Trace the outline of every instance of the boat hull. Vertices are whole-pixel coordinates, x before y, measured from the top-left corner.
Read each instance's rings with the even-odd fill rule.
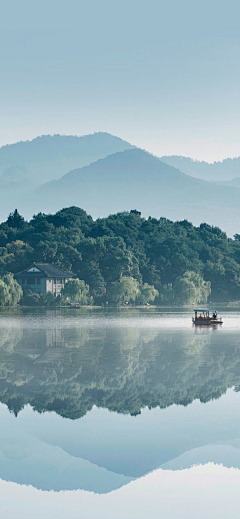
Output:
[[[192,321],[194,325],[202,325],[200,326],[204,325],[209,326],[213,325],[220,324],[220,325],[224,323],[223,322],[222,320],[197,320],[193,319],[193,321]]]

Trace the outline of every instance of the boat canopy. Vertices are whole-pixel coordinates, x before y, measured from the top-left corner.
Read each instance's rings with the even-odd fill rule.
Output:
[[[194,312],[217,312],[217,310],[215,309],[195,309]]]

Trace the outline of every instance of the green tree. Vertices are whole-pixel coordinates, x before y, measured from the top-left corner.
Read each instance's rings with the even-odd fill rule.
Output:
[[[2,279],[0,279],[0,305],[3,306],[7,306],[9,303],[9,293],[7,285],[6,285]]]
[[[21,299],[21,305],[24,306],[44,306],[44,297],[42,294],[38,293],[27,287],[28,288],[24,288],[23,293],[23,295]]]
[[[24,221],[17,211],[12,212],[6,221],[0,224],[0,274],[11,272],[15,273],[24,270],[33,262],[46,262],[53,263],[64,270],[72,271],[89,286],[90,294],[98,304],[110,299],[110,287],[113,282],[118,282],[124,276],[133,278],[141,284],[148,284],[155,287],[160,294],[155,301],[159,304],[171,304],[178,301],[185,301],[184,297],[177,295],[177,300],[174,299],[174,290],[179,292],[179,279],[184,278],[185,289],[189,291],[191,287],[190,281],[186,283],[185,272],[194,272],[192,291],[196,294],[196,280],[198,273],[203,280],[211,282],[211,296],[214,301],[240,300],[240,235],[236,234],[234,239],[229,238],[218,228],[205,224],[195,227],[186,220],[175,222],[162,218],[143,218],[137,210],[119,213],[95,221],[80,208],[72,207],[58,211],[55,215],[39,213],[28,222]]]
[[[5,306],[16,306],[18,302],[19,302],[23,294],[22,289],[15,279],[14,278],[13,274],[9,273],[4,275],[3,275],[0,280],[0,305]]]
[[[154,286],[146,283],[143,283],[145,284],[139,286],[140,292],[136,299],[136,303],[145,305],[150,302],[153,302],[159,294],[158,290],[156,290]]]
[[[71,302],[76,302],[82,304],[87,304],[89,300],[89,287],[83,280],[77,279],[72,279],[74,280],[69,280],[65,285],[61,292],[62,297],[66,300],[68,298],[69,298]]]
[[[20,215],[17,209],[15,209],[15,211],[9,214],[7,221],[8,226],[13,228],[22,229],[24,226],[25,222],[24,218]]]
[[[139,282],[135,279],[131,277],[123,276],[120,280],[115,282],[111,283],[109,293],[109,298],[111,303],[116,304],[121,304],[130,302],[134,302],[139,294],[140,296]]]
[[[182,277],[177,278],[174,287],[175,300],[178,304],[182,304],[205,303],[211,293],[211,284],[209,281],[205,281],[199,274],[192,271],[186,271]]]
[[[159,292],[159,296],[157,299],[157,303],[165,305],[170,305],[174,304],[174,291],[173,287],[171,283],[170,283],[162,286],[160,291]]]
[[[58,295],[57,297],[50,292],[48,292],[42,296],[43,304],[45,306],[53,306],[60,305],[60,296]]]

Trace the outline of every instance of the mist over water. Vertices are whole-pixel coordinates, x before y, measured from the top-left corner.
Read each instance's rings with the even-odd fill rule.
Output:
[[[153,517],[158,517],[159,505],[167,518],[176,517],[170,501],[186,494],[185,484],[188,480],[188,497],[191,501],[196,492],[201,471],[206,481],[211,477],[217,489],[226,488],[233,477],[231,489],[233,511],[238,506],[235,490],[239,477],[239,410],[240,365],[239,312],[223,310],[224,324],[222,328],[194,328],[191,323],[191,312],[176,307],[175,311],[150,309],[102,310],[28,310],[0,311],[0,411],[1,421],[0,444],[0,487],[18,492],[22,503],[19,511],[11,504],[11,517],[27,517],[27,501],[35,519],[45,514],[51,504],[52,513],[60,517],[124,517],[135,518],[142,517],[143,503],[149,488],[152,494],[150,509]],[[211,510],[217,496],[208,498],[207,485],[202,490],[202,513]],[[179,516],[193,517],[191,505],[187,512],[183,503],[179,507]],[[228,517],[221,514],[228,501],[227,496],[224,503],[219,498],[219,517]],[[2,512],[6,512],[11,502],[6,496],[2,504]],[[78,500],[82,505],[82,515],[77,515],[76,504]],[[103,509],[100,515],[98,509],[100,495]],[[40,498],[41,503],[39,513],[35,507]],[[135,495],[137,499],[134,508],[130,507]],[[196,487],[189,485],[196,478]],[[119,499],[124,501],[118,509]]]

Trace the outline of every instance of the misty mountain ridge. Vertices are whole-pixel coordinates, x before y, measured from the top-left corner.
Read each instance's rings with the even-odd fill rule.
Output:
[[[44,135],[36,138],[31,141],[25,141],[14,144],[4,146],[0,148],[0,183],[4,178],[6,182],[7,171],[12,168],[14,171],[16,181],[24,168],[27,177],[37,186],[49,180],[61,178],[68,170],[87,165],[97,160],[113,153],[127,149],[132,148],[132,145],[125,141],[108,133],[99,132],[81,137],[76,136],[54,135]]]
[[[220,185],[191,177],[179,170],[168,165],[152,155],[138,148],[135,148],[114,154],[82,168],[71,171],[58,180],[47,183],[36,190],[34,194],[34,207],[39,211],[49,212],[65,206],[76,205],[82,207],[95,218],[105,216],[112,213],[130,210],[135,207],[141,211],[144,216],[152,216],[158,218],[162,216],[174,220],[188,219],[195,225],[205,222],[218,226],[230,234],[237,232],[238,222],[240,218],[240,190]]]
[[[53,179],[58,179],[72,169],[82,167],[116,152],[132,148],[132,145],[125,141],[108,133],[99,132],[81,137],[75,136],[47,135],[35,138],[31,141],[25,141],[14,144],[4,146],[0,148],[0,190],[1,194],[0,217],[0,221],[5,219],[13,207],[17,207],[22,202],[24,214],[29,214],[28,208],[29,202],[32,198],[32,194],[33,188]]]
[[[233,187],[240,188],[240,176],[238,177],[233,179],[229,181],[225,181],[219,182],[219,185],[224,185],[229,187]]]
[[[96,218],[113,213],[138,207],[145,216],[152,215],[156,217],[164,216],[171,219],[188,219],[196,225],[206,220],[210,225],[218,225],[231,234],[239,231],[236,227],[239,216],[238,208],[239,204],[238,173],[236,172],[240,159],[227,159],[221,163],[209,164],[182,157],[163,157],[164,161],[120,139],[107,133],[101,132],[81,137],[74,136],[46,135],[32,140],[4,146],[0,150],[0,185],[1,195],[0,220],[4,220],[16,206],[27,218],[39,211],[52,212],[68,205],[77,205],[83,207]],[[208,180],[196,178],[196,168],[199,177],[206,175]],[[214,173],[209,174],[209,167]],[[232,174],[233,180],[228,180]]]
[[[239,176],[240,170],[240,157],[232,158],[234,159],[229,158],[225,159],[221,162],[208,163],[204,161],[198,161],[191,158],[180,156],[164,156],[159,159],[167,164],[179,169],[185,173],[191,176],[205,180],[210,181],[229,181]]]
[[[159,181],[159,173],[161,173],[161,178],[168,181],[172,179],[175,180],[178,178],[183,180],[189,176],[177,169],[164,164],[159,158],[139,148],[133,148],[133,149],[113,154],[90,164],[90,165],[70,171],[57,181],[51,181],[46,184],[47,187],[65,185],[72,185],[82,180],[81,176],[86,174],[88,175],[97,169],[98,171],[97,175],[103,175],[100,180],[112,180],[114,175],[116,177],[120,175],[119,180],[124,181],[130,180],[129,175],[136,180],[147,182],[146,173],[146,168],[151,168],[152,177],[151,180]],[[39,191],[45,188],[45,185],[40,187]],[[86,177],[84,180],[89,181]]]
[[[45,135],[39,136],[30,141],[21,141],[14,144],[5,145],[0,148],[0,186],[7,181],[8,170],[12,170],[12,180],[14,176],[16,183],[22,176],[22,171],[24,168],[26,174],[24,178],[28,178],[34,185],[40,185],[45,182],[60,178],[69,171],[75,169],[80,168],[114,153],[136,147],[122,139],[105,132],[96,132],[96,133],[83,136],[61,135]],[[239,177],[240,167],[240,158],[226,159],[221,162],[208,163],[181,156],[162,156],[160,160],[191,176],[207,180],[219,180],[228,181],[233,179]]]

